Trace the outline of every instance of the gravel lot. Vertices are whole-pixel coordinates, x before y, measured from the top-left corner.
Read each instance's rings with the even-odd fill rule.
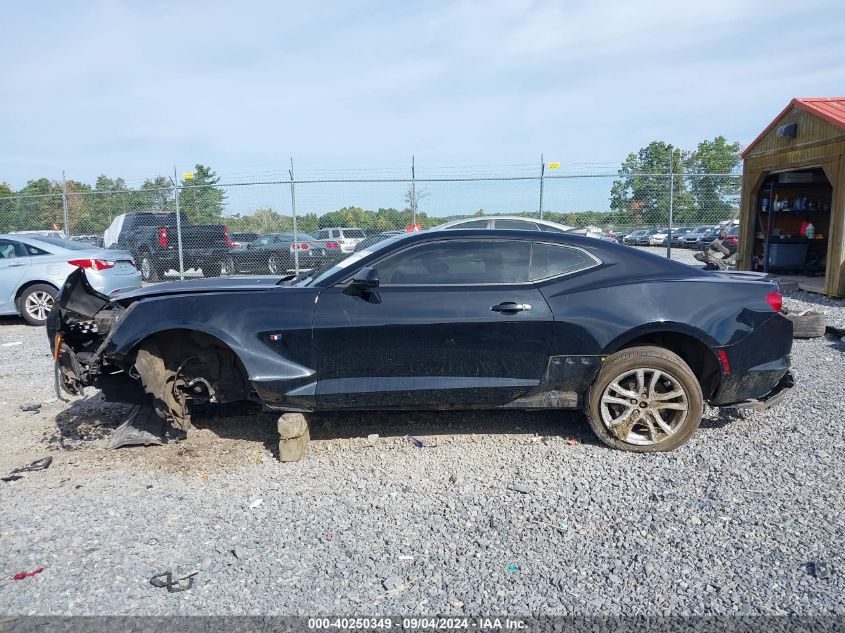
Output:
[[[580,413],[474,413],[321,415],[314,418],[310,453],[302,463],[280,464],[275,457],[274,416],[241,410],[232,418],[211,410],[195,416],[196,429],[183,443],[106,452],[104,438],[126,417],[127,407],[103,404],[95,393],[71,404],[57,401],[52,391],[49,351],[44,331],[8,317],[0,320],[0,394],[1,474],[50,454],[53,466],[0,487],[0,614],[513,614],[845,614],[845,444],[843,440],[845,344],[831,337],[795,342],[794,365],[800,387],[782,406],[768,412],[727,416],[711,410],[689,445],[671,454],[633,455],[599,446]],[[823,308],[831,324],[845,327],[845,304],[799,293],[786,301],[791,309]],[[192,590],[173,594],[149,585],[151,575],[170,570],[182,575],[198,570]],[[830,577],[815,577],[807,563],[828,562]],[[402,439],[407,432],[423,438],[427,446],[419,450]],[[44,572],[21,581],[10,580],[15,573],[42,567]],[[25,402],[42,402],[40,412],[19,411]],[[370,432],[382,435],[374,447],[364,440]]]

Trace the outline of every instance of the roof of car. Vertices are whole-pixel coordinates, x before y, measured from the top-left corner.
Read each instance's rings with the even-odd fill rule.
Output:
[[[556,227],[566,231],[578,228],[573,226],[565,225],[542,219],[524,216],[506,215],[497,215],[493,216],[475,216],[449,221],[435,227],[436,229],[449,227],[466,222],[482,220],[514,220],[537,223]]]

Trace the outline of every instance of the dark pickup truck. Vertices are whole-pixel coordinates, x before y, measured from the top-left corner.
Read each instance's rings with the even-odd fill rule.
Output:
[[[178,238],[175,212],[140,211],[127,213],[117,217],[106,231],[104,237],[106,247],[129,251],[133,256],[144,281],[157,281],[168,270],[179,270]],[[184,213],[180,213],[180,226],[182,238],[182,252],[184,269],[202,269],[204,277],[216,277],[220,275],[222,263],[227,257],[232,244],[229,238],[227,226],[219,224],[192,225]]]

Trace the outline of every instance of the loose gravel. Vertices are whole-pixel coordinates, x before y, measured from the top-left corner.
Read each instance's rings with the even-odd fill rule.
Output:
[[[732,414],[711,410],[689,445],[669,454],[637,455],[611,450],[594,440],[581,413],[364,413],[314,416],[309,455],[300,463],[277,462],[274,416],[243,408],[225,411],[206,409],[194,417],[197,427],[183,443],[105,451],[106,438],[128,413],[127,407],[104,403],[93,391],[87,399],[64,404],[52,394],[50,356],[43,329],[29,327],[14,319],[0,319],[0,437],[0,475],[44,456],[53,456],[51,467],[0,487],[0,614],[145,614],[482,614],[845,614],[845,452],[843,448],[845,343],[831,337],[795,341],[793,362],[800,387],[783,405],[767,412]],[[823,307],[830,321],[845,322],[845,303],[799,294],[787,300],[789,307]],[[150,585],[149,577],[168,570],[179,576],[196,572],[193,589],[177,594]],[[42,567],[42,573],[14,582],[12,575]],[[826,562],[830,576],[818,577],[813,562]],[[39,411],[23,412],[20,404],[41,403]],[[405,436],[421,438],[426,447],[417,449]]]

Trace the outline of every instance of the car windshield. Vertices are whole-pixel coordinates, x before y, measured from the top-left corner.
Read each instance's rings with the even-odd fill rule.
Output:
[[[305,273],[301,273],[296,277],[287,281],[288,285],[301,286],[311,286],[316,285],[325,279],[344,269],[358,261],[398,241],[407,237],[412,234],[407,233],[403,233],[385,239],[363,250],[355,252],[344,258],[336,262],[325,265],[321,267]]]
[[[82,242],[52,237],[38,237],[28,238],[37,244],[41,243],[45,245],[56,246],[68,250],[78,251],[85,250],[91,250],[91,245]],[[48,247],[44,250],[50,250]]]

